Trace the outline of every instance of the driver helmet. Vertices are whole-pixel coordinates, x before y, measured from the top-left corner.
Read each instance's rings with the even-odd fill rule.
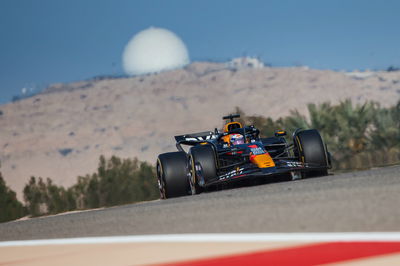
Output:
[[[239,134],[231,134],[230,136],[230,140],[233,146],[234,145],[244,144],[244,139],[243,135]]]

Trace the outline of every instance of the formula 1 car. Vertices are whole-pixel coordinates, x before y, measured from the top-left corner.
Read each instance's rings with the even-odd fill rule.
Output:
[[[244,126],[233,118],[241,117],[237,114],[223,117],[227,121],[222,132],[218,130],[175,136],[177,152],[162,153],[158,156],[156,169],[160,193],[162,199],[200,193],[205,189],[215,185],[224,184],[238,180],[253,178],[267,178],[271,179],[278,176],[286,175],[293,180],[300,179],[311,175],[318,176],[328,175],[328,168],[331,168],[330,155],[317,129],[302,130],[298,128],[293,134],[293,143],[288,143],[285,138],[286,132],[281,130],[276,132],[274,137],[260,138],[260,131],[253,126]],[[187,152],[183,149],[182,145],[189,145]]]

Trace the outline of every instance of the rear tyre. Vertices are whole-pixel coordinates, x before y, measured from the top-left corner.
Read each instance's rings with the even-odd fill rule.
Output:
[[[157,175],[161,199],[177,197],[188,195],[190,189],[188,177],[188,171],[187,158],[186,153],[182,152],[168,152],[170,153],[159,154],[157,162]]]
[[[202,192],[204,184],[217,177],[217,170],[215,154],[213,147],[210,145],[202,145],[191,148],[190,153],[189,163],[190,165],[189,169],[190,173],[190,181],[189,181],[192,194],[198,194]]]
[[[314,166],[321,167],[321,170],[313,171],[307,173],[306,175],[307,177],[316,176],[324,176],[329,174],[327,168],[329,167],[328,154],[324,143],[319,133],[316,129],[311,129],[302,131],[296,134],[294,142],[297,149],[297,154],[302,162],[309,164]]]

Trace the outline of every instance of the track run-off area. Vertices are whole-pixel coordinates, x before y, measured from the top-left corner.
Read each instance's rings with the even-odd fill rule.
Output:
[[[112,255],[114,261],[103,258],[100,264],[138,264],[174,262],[183,260],[190,264],[217,265],[241,260],[231,254],[245,253],[241,258],[255,262],[261,258],[269,258],[271,262],[275,258],[288,258],[288,254],[306,254],[311,244],[314,253],[329,254],[329,250],[339,250],[348,251],[357,246],[356,253],[340,259],[314,261],[314,263],[332,263],[373,256],[380,256],[390,253],[391,257],[381,257],[370,262],[391,264],[400,262],[400,226],[400,166],[381,168],[300,180],[249,186],[204,193],[197,195],[165,200],[159,200],[96,210],[69,213],[5,223],[0,224],[0,265],[7,262],[18,265],[35,264],[35,256],[39,256],[37,262],[46,266],[46,259],[54,257],[60,260],[47,260],[51,263],[71,263],[69,254],[85,253],[99,259],[102,254]],[[117,261],[115,257],[126,258],[126,254],[121,256],[122,251],[128,251],[128,261]],[[230,257],[204,261],[204,257],[226,256]],[[380,246],[368,246],[371,241],[381,242]],[[49,249],[42,251],[35,250],[45,246]],[[93,251],[92,243],[97,243],[97,249]],[[353,243],[346,248],[342,242]],[[88,264],[93,264],[91,258],[86,258]],[[29,251],[35,253],[28,257]],[[341,246],[334,246],[339,241]],[[239,239],[248,236],[247,240]],[[61,252],[57,247],[63,247]]]

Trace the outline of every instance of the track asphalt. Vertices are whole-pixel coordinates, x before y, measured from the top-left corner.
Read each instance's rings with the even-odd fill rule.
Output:
[[[156,234],[203,233],[313,232],[371,232],[400,231],[400,166],[388,167],[300,180],[249,186],[204,193],[199,195],[127,205],[103,209],[78,212],[11,222],[0,224],[0,241],[16,240],[62,238],[77,237]]]

